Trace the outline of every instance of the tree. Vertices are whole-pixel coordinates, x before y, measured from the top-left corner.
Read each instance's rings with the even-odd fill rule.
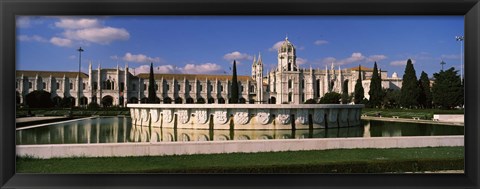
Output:
[[[340,102],[341,95],[339,93],[333,92],[327,92],[329,93],[325,93],[325,95],[321,98],[319,103],[322,104],[339,104]]]
[[[402,106],[406,108],[409,108],[418,107],[418,101],[420,90],[418,84],[416,73],[412,63],[411,59],[408,59],[403,77],[401,91],[401,96],[400,101]]]
[[[384,96],[383,93],[381,85],[381,79],[378,73],[377,65],[375,61],[374,65],[373,72],[370,84],[369,96],[370,94],[369,102],[372,107],[377,108],[381,105],[383,96]]]
[[[53,102],[50,97],[51,97],[51,93],[48,92],[43,90],[36,90],[26,95],[26,104],[31,108],[50,108],[54,106]]]
[[[384,89],[384,93],[383,104],[386,108],[397,108],[400,106],[399,101],[401,94],[400,95],[400,90],[388,89]]]
[[[442,70],[438,73],[433,74],[435,81],[432,87],[432,91],[433,103],[437,106],[443,109],[453,109],[454,107],[459,106],[463,104],[462,96],[463,92],[460,78],[457,74],[458,70],[457,72],[453,67],[445,71]]]
[[[234,104],[238,103],[238,95],[239,97],[238,89],[238,85],[236,69],[236,62],[234,59],[233,65],[233,69],[231,90],[232,90],[231,94],[231,98],[229,103]]]
[[[351,101],[349,101],[348,86],[348,80],[347,80],[345,81],[344,82],[342,86],[342,90],[341,99],[342,104],[346,104]]]
[[[362,101],[364,97],[364,89],[362,85],[362,81],[361,68],[359,64],[359,68],[358,73],[359,73],[357,81],[355,86],[354,97],[354,103],[356,104],[360,104]]]
[[[155,103],[157,97],[156,96],[155,87],[155,83],[153,71],[153,63],[151,63],[149,77],[148,94],[147,104],[148,103]]]
[[[427,74],[423,70],[422,72],[419,81],[418,80],[419,84],[420,92],[418,102],[423,108],[431,108],[432,104],[432,94],[430,85],[430,81]]]

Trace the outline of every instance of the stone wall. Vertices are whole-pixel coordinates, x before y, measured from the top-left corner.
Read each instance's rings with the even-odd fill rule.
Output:
[[[84,144],[40,145],[20,145],[16,147],[17,156],[30,156],[40,158],[69,157],[111,157],[118,156],[122,157],[129,156],[150,156],[173,155],[200,154],[239,153],[266,152],[291,151],[314,150],[341,149],[376,148],[404,148],[427,147],[456,146],[464,146],[464,136],[422,136],[420,137],[389,137],[367,138],[349,138],[295,139],[261,140],[237,141],[206,141],[184,142],[135,143],[101,144]]]
[[[339,127],[356,126],[360,124],[360,120],[361,110],[365,105],[314,104],[289,105],[277,104],[178,104],[127,104],[131,112],[132,121],[134,125],[171,128],[175,127],[179,128],[202,129],[229,129],[233,127],[235,129],[298,129],[321,128],[332,128]]]

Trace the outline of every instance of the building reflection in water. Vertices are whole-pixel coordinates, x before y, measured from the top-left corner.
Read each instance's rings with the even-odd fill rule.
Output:
[[[56,144],[97,143],[118,143],[141,142],[162,142],[185,141],[202,141],[247,140],[297,139],[310,138],[335,138],[358,137],[380,137],[403,136],[420,136],[443,135],[463,135],[463,127],[436,125],[371,121],[363,121],[361,126],[339,128],[294,130],[212,130],[184,129],[153,127],[146,125],[136,125],[127,117],[101,117],[46,126],[26,129],[21,129],[17,130],[16,139],[18,145],[35,144]]]

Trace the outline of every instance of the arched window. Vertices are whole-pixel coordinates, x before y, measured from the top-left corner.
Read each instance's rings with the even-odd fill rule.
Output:
[[[221,98],[218,99],[218,104],[225,104],[225,99],[221,97]]]
[[[288,94],[288,102],[292,102],[292,94],[290,91]]]
[[[93,90],[97,90],[98,88],[98,83],[97,82],[93,82],[93,86],[92,84]]]
[[[106,82],[106,88],[107,90],[111,90],[112,86],[112,84],[108,79]]]

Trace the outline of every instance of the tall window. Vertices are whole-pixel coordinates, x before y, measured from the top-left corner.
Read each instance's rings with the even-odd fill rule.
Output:
[[[291,102],[292,100],[292,93],[290,91],[288,94],[288,102]]]
[[[56,89],[59,90],[60,88],[60,83],[58,82],[56,82]]]
[[[202,90],[202,85],[200,83],[198,87],[199,88],[199,92],[203,91]]]
[[[302,78],[301,82],[301,86],[303,90],[305,88],[304,84],[305,86],[305,82]]]
[[[33,85],[32,86],[32,82],[29,82],[29,89],[32,89]]]
[[[97,90],[98,88],[98,83],[97,82],[93,82],[93,90]]]
[[[165,87],[166,91],[169,91],[169,85],[167,83]]]
[[[43,88],[41,88],[45,90],[46,88],[46,83],[45,82],[41,83],[43,84]]]
[[[86,83],[85,84],[84,82],[82,87],[84,91],[86,88]]]
[[[120,91],[124,91],[124,82],[121,82],[120,87]]]
[[[219,85],[221,93],[222,92],[224,91],[224,90],[222,85]]]
[[[73,90],[73,83],[70,83],[70,90]]]
[[[144,83],[143,88],[144,90],[148,88],[147,87],[146,83]]]
[[[291,89],[292,87],[292,80],[290,78],[288,81],[288,88]]]

